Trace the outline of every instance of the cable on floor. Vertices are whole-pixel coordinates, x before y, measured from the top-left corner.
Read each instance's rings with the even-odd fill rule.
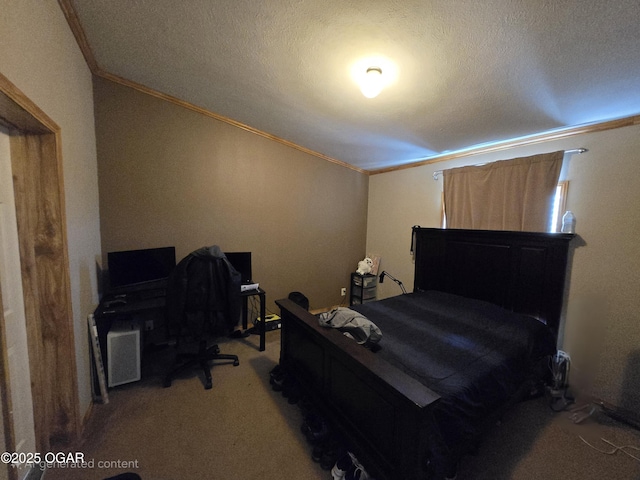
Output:
[[[613,455],[620,451],[625,454],[629,456],[639,462],[640,462],[640,457],[635,456],[625,450],[626,449],[632,449],[640,452],[640,447],[632,446],[634,445],[617,446],[607,439],[601,438],[602,441],[612,446],[614,450],[604,450],[597,447],[593,445],[586,440],[581,436],[578,437],[587,445],[593,449],[603,454],[609,455]]]

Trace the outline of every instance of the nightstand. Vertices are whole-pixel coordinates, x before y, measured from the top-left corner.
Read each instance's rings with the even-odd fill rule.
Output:
[[[378,278],[376,275],[370,274],[361,275],[354,271],[351,275],[350,305],[362,304],[367,302],[376,300]]]

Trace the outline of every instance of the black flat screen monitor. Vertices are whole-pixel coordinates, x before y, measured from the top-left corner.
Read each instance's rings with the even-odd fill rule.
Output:
[[[225,251],[225,255],[229,261],[233,266],[241,275],[241,282],[244,284],[248,284],[252,283],[252,275],[251,256],[251,252],[232,252],[226,253]]]
[[[111,289],[164,279],[168,278],[176,264],[175,246],[158,248],[113,252],[108,252],[108,262],[110,286]]]

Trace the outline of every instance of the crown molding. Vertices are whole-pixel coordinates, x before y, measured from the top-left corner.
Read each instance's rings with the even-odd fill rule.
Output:
[[[287,140],[257,129],[245,124],[219,114],[215,113],[191,103],[168,94],[163,93],[138,83],[101,70],[95,75],[118,84],[134,89],[140,92],[163,100],[233,126],[276,142],[286,146],[335,164],[365,174],[369,173],[368,172],[347,163],[301,146]]]
[[[368,171],[369,175],[374,175],[423,166],[466,157],[506,150],[519,147],[537,144],[584,134],[597,132],[625,127],[640,124],[640,114],[623,118],[601,122],[579,125],[533,135],[526,138],[506,141],[501,143],[488,146],[480,146],[462,151],[430,157],[424,160],[391,167],[373,170]]]
[[[312,150],[282,138],[260,130],[222,115],[215,113],[191,103],[156,90],[144,85],[103,70],[96,60],[85,33],[71,0],[57,0],[90,70],[94,75],[136,90],[201,114],[268,139],[294,149],[337,165],[367,175],[367,171],[321,153]]]

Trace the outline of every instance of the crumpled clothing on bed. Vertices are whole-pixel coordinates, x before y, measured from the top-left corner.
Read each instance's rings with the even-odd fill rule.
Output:
[[[358,312],[345,307],[339,307],[327,312],[323,313],[318,316],[320,326],[337,329],[350,338],[354,340],[359,344],[367,346],[376,344],[382,339],[382,332],[375,324],[366,317]]]

